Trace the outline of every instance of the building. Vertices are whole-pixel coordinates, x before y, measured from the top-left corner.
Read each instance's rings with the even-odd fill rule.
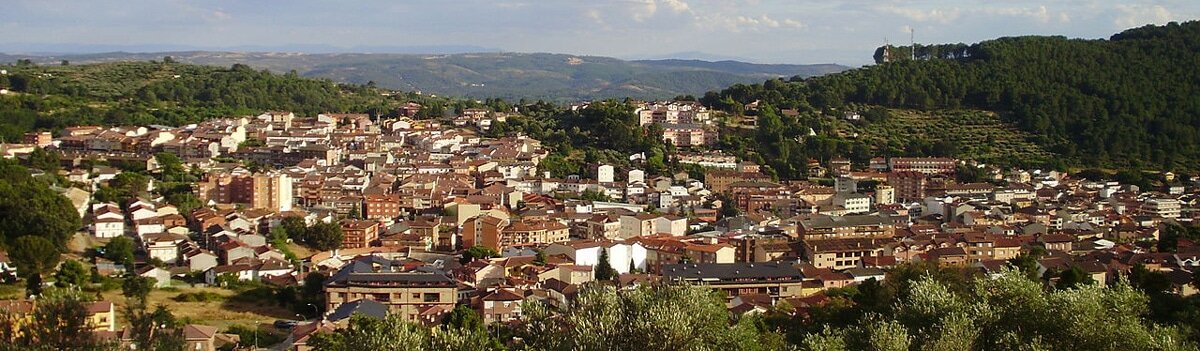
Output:
[[[885,244],[891,241],[871,238],[850,238],[848,239],[811,240],[804,241],[805,248],[804,258],[818,268],[826,268],[838,270],[860,267],[863,257],[883,256],[885,249]]]
[[[1142,213],[1163,218],[1167,218],[1171,219],[1175,218],[1179,218],[1181,211],[1181,204],[1179,200],[1173,199],[1152,199],[1145,201],[1142,207]]]
[[[384,220],[398,218],[401,214],[401,210],[400,206],[401,198],[399,194],[368,194],[363,196],[365,213],[365,218],[373,220]]]
[[[889,169],[893,172],[916,172],[929,175],[936,174],[954,174],[956,170],[957,161],[950,158],[916,157],[895,157],[888,160]]]
[[[834,197],[834,205],[838,206],[844,209],[847,214],[865,213],[870,212],[871,198],[862,194],[848,193],[850,194],[840,194]]]
[[[920,202],[925,196],[925,190],[927,183],[926,178],[926,174],[919,172],[908,171],[910,172],[893,172],[888,175],[888,182],[894,189],[894,200],[902,202]]]
[[[708,146],[714,145],[717,141],[717,132],[706,130],[703,125],[695,124],[662,124],[663,130],[663,139],[668,143],[677,147]]]
[[[90,303],[86,306],[88,323],[95,331],[104,331],[111,332],[116,331],[116,327],[117,321],[115,308],[113,303],[108,301],[100,301]]]
[[[287,174],[279,173],[265,173],[253,174],[244,170],[235,170],[234,172],[209,174],[205,179],[195,184],[195,190],[200,200],[206,202],[210,201],[220,204],[241,204],[251,208],[265,209],[277,212],[291,211],[293,202],[293,193],[292,180]]]
[[[876,186],[874,194],[874,200],[876,205],[890,205],[896,203],[896,195],[895,190],[892,186],[885,184],[880,184]]]
[[[727,170],[712,170],[705,173],[705,182],[712,191],[716,193],[723,193],[729,190],[729,186],[734,183],[743,182],[772,182],[770,176],[755,172],[742,172]]]
[[[409,271],[402,271],[403,263],[370,256],[350,262],[326,281],[324,288],[327,303],[326,310],[333,311],[341,304],[363,299],[369,299],[386,305],[391,313],[399,315],[410,321],[417,322],[421,311],[431,307],[454,308],[457,298],[457,283],[443,271],[424,267]]]
[[[610,183],[614,182],[614,167],[610,165],[605,164],[597,166],[596,172],[596,180],[600,183]]]
[[[24,134],[23,139],[23,143],[33,145],[44,148],[44,147],[49,146],[53,142],[53,138],[51,133],[47,131],[42,131],[40,132],[29,132]]]
[[[742,295],[763,294],[769,295],[773,299],[797,296],[801,295],[801,287],[804,276],[799,269],[790,264],[779,262],[762,263],[693,264],[689,263],[664,265],[662,269],[663,278],[672,281],[706,285],[725,292],[729,299]]]
[[[804,240],[819,240],[849,238],[890,238],[894,236],[897,222],[906,221],[906,217],[902,216],[870,215],[848,215],[846,216],[816,216],[800,221],[797,229],[799,237]]]
[[[112,238],[124,235],[125,231],[125,216],[116,204],[96,204],[92,206],[92,223],[91,228],[94,236],[98,238]]]
[[[362,248],[372,246],[379,237],[379,223],[371,220],[344,220],[340,222],[343,233],[343,238],[342,249],[351,249]]]
[[[501,251],[506,248],[531,244],[546,244],[560,242],[569,240],[570,229],[567,225],[551,220],[521,220],[511,221],[486,215],[478,221],[468,221],[464,227],[464,233],[475,233],[476,244],[492,248]]]

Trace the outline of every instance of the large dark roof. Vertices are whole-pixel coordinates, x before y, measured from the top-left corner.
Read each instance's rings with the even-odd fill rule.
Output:
[[[401,271],[404,262],[390,260],[372,256],[367,256],[358,258],[344,266],[337,272],[325,281],[325,285],[344,285],[348,284],[357,285],[374,285],[379,284],[392,286],[413,284],[418,285],[447,285],[454,286],[455,282],[442,270],[431,267],[419,267],[410,271]]]
[[[362,314],[366,316],[382,319],[386,317],[388,310],[387,306],[373,300],[361,299],[352,302],[340,304],[334,311],[327,316],[327,320],[336,321],[349,318],[354,314]]]
[[[721,279],[754,278],[790,278],[799,279],[803,278],[802,272],[791,264],[779,262],[765,262],[761,263],[724,263],[702,264],[678,264],[664,265],[662,269],[662,275],[668,278],[689,280],[694,279]]]

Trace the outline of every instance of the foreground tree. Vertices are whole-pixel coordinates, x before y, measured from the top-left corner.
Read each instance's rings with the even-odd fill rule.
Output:
[[[109,350],[117,350],[117,345],[96,339],[88,318],[87,305],[90,301],[84,293],[66,289],[50,288],[39,298],[30,318],[26,320],[18,320],[18,316],[6,313],[0,316],[0,333],[4,340],[0,344],[0,350],[86,350],[90,351]]]
[[[58,287],[84,287],[90,280],[90,272],[79,261],[73,260],[66,260],[59,268],[55,275],[55,285]]]
[[[529,349],[546,350],[698,350],[703,349],[754,350],[776,350],[786,348],[780,335],[757,328],[760,324],[751,319],[744,320],[732,326],[723,296],[707,287],[684,285],[667,285],[645,286],[629,291],[619,291],[610,286],[596,285],[581,292],[577,300],[565,312],[554,311],[539,303],[526,303],[523,307],[525,321],[517,332]]]
[[[328,223],[320,222],[306,229],[303,241],[307,247],[323,251],[333,250],[339,248],[342,243],[344,234],[341,227],[338,223]]]
[[[30,235],[17,238],[11,247],[10,254],[11,259],[17,264],[18,275],[25,276],[36,274],[40,275],[49,272],[55,267],[60,257],[60,252],[51,241],[39,236],[34,236]]]
[[[51,189],[48,184],[30,176],[26,169],[8,160],[0,161],[0,234],[5,244],[12,248],[18,238],[29,236],[41,238],[50,242],[55,249],[63,248],[71,237],[82,225],[79,215],[68,199]],[[22,262],[16,261],[19,267]],[[15,253],[15,247],[10,253]]]
[[[104,247],[104,257],[119,264],[125,265],[127,269],[132,269],[132,265],[134,261],[134,256],[135,244],[131,238],[125,236],[121,236],[111,239]]]

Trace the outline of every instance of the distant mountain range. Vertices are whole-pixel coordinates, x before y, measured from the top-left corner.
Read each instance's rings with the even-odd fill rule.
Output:
[[[11,62],[21,59],[30,59],[40,64],[57,64],[64,59],[72,63],[156,60],[169,56],[180,62],[224,66],[240,63],[277,72],[295,71],[303,76],[329,78],[336,81],[363,84],[372,82],[382,87],[443,95],[483,98],[489,97],[539,99],[562,101],[633,97],[647,99],[669,98],[680,95],[698,95],[739,83],[758,83],[770,78],[799,76],[808,77],[843,71],[849,67],[833,64],[800,65],[786,64],[758,64],[735,61],[714,61],[670,59],[662,60],[624,60],[608,57],[539,53],[510,53],[494,52],[439,54],[374,54],[182,51],[178,52],[140,53],[115,52],[111,53],[62,55],[20,55],[0,54],[0,62]]]

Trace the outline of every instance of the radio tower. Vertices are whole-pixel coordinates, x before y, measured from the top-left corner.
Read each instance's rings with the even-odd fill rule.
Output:
[[[885,35],[885,45],[883,46],[882,61],[882,62],[887,63],[885,62],[890,62],[890,43]]]
[[[915,53],[916,49],[915,44],[915,28],[910,26],[910,33],[911,55],[911,59],[915,61]]]

